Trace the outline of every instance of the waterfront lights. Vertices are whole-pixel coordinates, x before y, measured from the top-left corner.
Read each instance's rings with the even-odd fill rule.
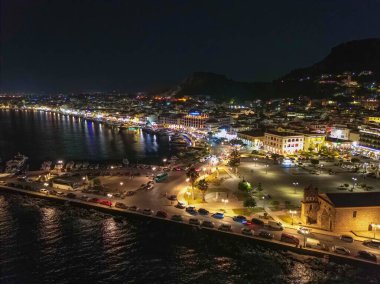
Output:
[[[298,213],[297,212],[296,210],[289,210],[290,215],[291,213],[292,221],[292,225],[294,225],[294,215]]]

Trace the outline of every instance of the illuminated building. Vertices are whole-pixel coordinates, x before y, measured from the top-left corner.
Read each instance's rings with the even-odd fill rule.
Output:
[[[237,133],[237,137],[241,139],[248,147],[251,147],[257,150],[261,149],[263,146],[264,139],[265,137],[263,131],[251,130],[249,131],[245,131],[239,132]]]
[[[325,140],[325,136],[324,134],[310,133],[304,133],[304,151],[309,151],[318,152],[324,144]]]
[[[338,232],[361,231],[367,231],[372,229],[371,223],[380,224],[380,192],[341,193],[333,193],[319,194],[317,188],[307,187],[304,191],[304,198],[301,204],[301,219],[303,223],[311,225],[321,229]]]
[[[300,151],[304,149],[304,136],[301,134],[293,132],[271,130],[264,133],[264,150],[269,151],[267,152],[283,155],[291,154],[295,154]]]

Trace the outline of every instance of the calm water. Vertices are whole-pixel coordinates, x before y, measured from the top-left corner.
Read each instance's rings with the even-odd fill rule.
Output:
[[[127,218],[125,224],[116,223],[112,216],[88,210],[52,203],[48,201],[16,195],[0,193],[0,283],[193,283],[380,283],[380,277],[377,272],[358,270],[349,266],[332,264],[322,265],[320,259],[305,257],[292,257],[288,255],[235,240],[227,239],[220,235],[209,235],[202,232],[173,225],[141,220],[136,218]],[[7,158],[19,151],[29,156],[33,165],[38,167],[44,159],[103,160],[120,160],[127,152],[128,158],[145,159],[158,159],[169,152],[167,139],[155,140],[153,136],[114,131],[103,126],[52,114],[24,112],[8,112],[0,111],[0,153],[3,158]]]
[[[159,161],[164,157],[170,156],[170,149],[168,141],[168,137],[157,137],[153,135],[148,135],[140,131],[136,132],[124,130],[120,131],[108,127],[104,125],[57,114],[41,112],[23,111],[10,111],[0,110],[0,157],[5,161],[11,158],[19,152],[29,157],[29,163],[32,169],[38,169],[44,160],[51,160],[54,162],[60,159],[68,160],[107,161],[111,160],[121,162],[126,155],[130,161],[149,162]]]
[[[173,224],[166,225],[152,221],[144,221],[132,217],[127,219],[125,224],[116,223],[112,216],[84,209],[54,204],[47,201],[9,194],[0,194],[0,283],[158,283],[332,283],[380,283],[374,272],[358,270],[348,266],[335,264],[321,265],[321,260],[307,257],[297,260],[283,254],[234,240],[229,240],[219,235],[211,235],[189,228],[188,230]]]

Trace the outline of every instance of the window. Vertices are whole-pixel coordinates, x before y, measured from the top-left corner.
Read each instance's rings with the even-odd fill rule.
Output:
[[[357,214],[357,211],[353,211],[353,218],[356,218]]]

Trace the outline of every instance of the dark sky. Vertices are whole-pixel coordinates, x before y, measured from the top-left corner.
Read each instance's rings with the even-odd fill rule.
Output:
[[[271,80],[295,68],[309,65],[323,58],[333,46],[345,41],[380,36],[379,12],[380,2],[375,0],[339,1],[328,0],[272,1],[207,0],[195,1],[178,0],[174,1],[154,0],[117,1],[95,0],[61,0],[1,0],[1,90],[47,92],[119,90],[136,90],[175,84],[194,71],[207,71],[224,74],[233,79],[246,81]]]

